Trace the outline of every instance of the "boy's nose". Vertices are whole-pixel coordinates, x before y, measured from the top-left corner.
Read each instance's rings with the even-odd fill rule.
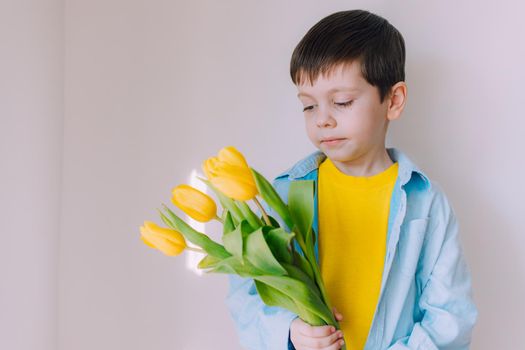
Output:
[[[322,127],[331,127],[335,126],[335,120],[331,115],[329,112],[324,111],[320,111],[317,116],[317,126],[321,128]]]

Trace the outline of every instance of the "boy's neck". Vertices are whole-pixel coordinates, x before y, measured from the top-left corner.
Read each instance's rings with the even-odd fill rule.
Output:
[[[338,161],[330,159],[335,166],[342,172],[348,175],[353,176],[369,177],[380,173],[384,171],[394,164],[384,145],[374,150],[372,150],[354,159],[347,161]]]

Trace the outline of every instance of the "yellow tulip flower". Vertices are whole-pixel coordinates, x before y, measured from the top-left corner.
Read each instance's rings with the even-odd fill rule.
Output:
[[[178,231],[167,228],[163,228],[150,221],[145,221],[143,226],[140,227],[141,237],[142,241],[147,245],[160,251],[169,256],[175,256],[181,254],[187,247],[184,236]]]
[[[179,208],[189,216],[194,219],[201,222],[207,222],[217,217],[217,208],[216,204],[212,198],[199,190],[188,185],[183,184],[175,187],[172,191],[172,203]]]
[[[214,186],[225,195],[236,200],[243,201],[254,199],[258,192],[253,175],[243,155],[232,146],[228,146],[220,150],[217,157],[213,157],[209,158],[202,163],[202,168],[206,176],[212,184]]]

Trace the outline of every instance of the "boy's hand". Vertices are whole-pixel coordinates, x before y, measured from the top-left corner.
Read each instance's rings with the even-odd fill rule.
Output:
[[[290,339],[296,350],[310,350],[314,349],[331,350],[339,350],[343,344],[343,335],[341,330],[336,330],[335,327],[327,325],[325,326],[311,326],[298,317],[291,323],[290,330]],[[333,311],[338,321],[342,321],[343,317],[334,306]]]

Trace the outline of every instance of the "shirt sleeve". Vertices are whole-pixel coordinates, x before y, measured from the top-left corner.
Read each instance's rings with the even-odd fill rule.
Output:
[[[244,348],[252,350],[295,350],[290,340],[290,327],[291,323],[298,315],[286,309],[279,307],[266,305],[257,292],[253,278],[244,278],[230,273],[229,278],[229,291],[225,302],[233,319],[240,343]],[[283,226],[282,220],[269,207],[266,203],[262,202],[266,212],[277,220]]]
[[[433,204],[436,223],[429,239],[432,247],[431,258],[425,261],[432,261],[432,269],[419,298],[418,304],[423,313],[422,319],[414,325],[410,334],[398,340],[388,348],[392,350],[409,349],[426,349],[430,350],[447,349],[468,349],[471,341],[471,333],[477,319],[478,311],[473,301],[472,295],[471,274],[466,262],[458,234],[458,224],[453,210],[444,194],[439,191]]]
[[[289,331],[291,322],[298,316],[295,313],[283,308],[266,305],[257,293],[253,279],[230,274],[230,291],[226,300],[226,304],[229,309],[239,337],[240,344],[247,349],[254,350],[288,350],[291,343],[289,343]]]

